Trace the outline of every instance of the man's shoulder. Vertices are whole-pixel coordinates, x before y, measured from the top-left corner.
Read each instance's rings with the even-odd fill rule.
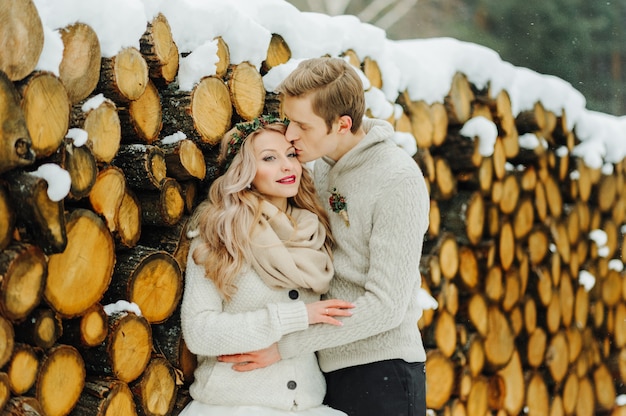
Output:
[[[415,160],[403,149],[390,139],[377,143],[379,144],[371,149],[371,166],[375,171],[380,172],[384,171],[391,173],[403,173],[411,175],[423,176],[420,168]]]

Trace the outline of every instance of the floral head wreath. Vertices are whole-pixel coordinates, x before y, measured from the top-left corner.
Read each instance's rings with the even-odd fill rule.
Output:
[[[289,123],[289,120],[285,118],[282,119],[272,114],[268,114],[256,118],[251,121],[237,123],[235,126],[237,132],[233,133],[231,138],[228,144],[223,163],[224,171],[228,169],[234,158],[241,148],[247,137],[254,132],[271,124],[278,123],[283,123],[286,127]]]

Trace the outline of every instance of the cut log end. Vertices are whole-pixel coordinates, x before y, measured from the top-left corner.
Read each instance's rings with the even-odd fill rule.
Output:
[[[265,89],[261,75],[255,67],[246,61],[231,68],[228,81],[229,89],[232,103],[238,115],[247,120],[251,120],[261,115],[264,106],[265,96]]]
[[[11,357],[13,353],[14,343],[14,329],[12,324],[6,319],[0,315],[0,368],[4,367]]]
[[[96,88],[100,75],[100,68],[101,52],[100,43],[96,33],[89,25],[79,22],[68,26],[60,31],[62,41],[64,46],[63,51],[63,58],[59,66],[59,76],[67,90],[70,102],[75,104],[88,97]]]
[[[141,375],[149,362],[152,350],[152,339],[150,326],[145,318],[135,316],[134,314],[127,314],[125,317],[121,318],[114,331],[111,333],[110,348],[111,359],[114,375],[121,380],[127,382],[133,381]]]
[[[0,312],[10,320],[19,321],[27,317],[41,301],[47,273],[47,262],[44,254],[40,248],[34,245],[19,243],[14,243],[0,254],[0,273],[2,277],[0,284]]]
[[[37,64],[44,45],[44,29],[37,8],[32,0],[9,0],[3,7],[2,25],[0,25],[0,38],[2,42],[3,58],[0,62],[0,72],[4,72],[13,81],[21,80],[33,71]]]
[[[80,354],[75,348],[65,345],[61,345],[49,350],[45,359],[42,363],[37,379],[37,392],[36,396],[47,416],[61,416],[66,415],[70,412],[77,402],[83,389],[86,374],[83,360]]]
[[[212,145],[217,144],[222,137],[230,127],[232,115],[232,106],[229,89],[221,79],[216,77],[204,77],[198,84],[192,93],[191,112],[195,128],[202,138],[203,142]],[[212,112],[205,111],[206,108],[211,108]]]
[[[44,158],[52,155],[62,144],[69,125],[70,103],[67,91],[61,80],[55,75],[49,72],[40,71],[32,74],[25,80],[21,88],[23,109],[27,127],[31,135],[32,147],[38,158]]]
[[[83,313],[100,299],[108,286],[112,275],[114,260],[114,240],[101,219],[91,211],[79,209],[71,213],[67,224],[68,244],[64,252],[50,256],[48,266],[49,271],[44,293],[44,297],[57,313],[66,318],[77,316]]]
[[[139,408],[141,408],[146,415],[170,415],[176,402],[176,395],[177,389],[175,372],[173,368],[165,358],[157,356],[152,358],[142,376],[132,388]]]

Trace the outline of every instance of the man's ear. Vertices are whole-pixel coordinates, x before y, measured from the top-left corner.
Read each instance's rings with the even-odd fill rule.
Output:
[[[341,134],[350,133],[351,128],[352,126],[352,119],[349,115],[344,115],[339,117],[338,122],[338,133],[343,133]]]

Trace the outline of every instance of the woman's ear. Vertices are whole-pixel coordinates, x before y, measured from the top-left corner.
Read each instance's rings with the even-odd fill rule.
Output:
[[[345,134],[350,132],[352,125],[352,119],[349,115],[344,115],[339,117],[338,122],[338,133]]]

